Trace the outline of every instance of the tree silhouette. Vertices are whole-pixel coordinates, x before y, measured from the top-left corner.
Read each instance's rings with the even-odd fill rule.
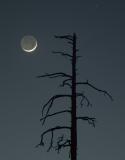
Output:
[[[55,126],[46,130],[42,132],[41,136],[41,140],[39,144],[35,147],[42,146],[44,146],[45,142],[45,138],[47,134],[51,133],[51,136],[49,146],[47,151],[49,151],[52,149],[54,149],[59,153],[62,148],[68,147],[69,149],[69,157],[73,160],[77,160],[77,121],[79,120],[86,121],[95,128],[95,122],[96,118],[94,117],[82,116],[78,116],[77,113],[77,101],[79,97],[80,99],[80,105],[82,106],[86,104],[87,106],[91,106],[91,104],[87,96],[83,93],[77,91],[77,86],[80,85],[85,85],[95,90],[96,91],[101,93],[113,100],[112,96],[106,91],[100,89],[96,87],[87,80],[88,81],[82,82],[77,82],[77,71],[76,67],[77,63],[77,60],[80,56],[77,55],[78,50],[76,46],[77,42],[77,38],[75,32],[73,35],[55,36],[55,38],[60,39],[66,40],[68,44],[70,44],[72,48],[71,54],[62,51],[52,52],[55,54],[59,54],[71,60],[71,74],[62,72],[58,72],[37,76],[39,78],[61,78],[62,82],[60,86],[63,87],[68,86],[70,90],[70,94],[58,94],[53,96],[43,105],[42,110],[42,118],[39,120],[42,122],[43,126],[48,118],[52,118],[57,115],[60,115],[66,113],[70,115],[71,121],[70,126]],[[51,113],[51,108],[53,107],[54,103],[57,99],[64,99],[62,98],[67,98],[71,100],[71,104],[70,109],[62,110],[57,112]],[[68,138],[63,135],[59,136],[56,140],[54,137],[55,132],[59,131],[60,130],[65,130],[69,131],[70,136]],[[56,142],[56,145],[54,145],[54,142]]]

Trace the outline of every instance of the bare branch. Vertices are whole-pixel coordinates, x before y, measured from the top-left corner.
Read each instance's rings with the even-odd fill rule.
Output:
[[[61,149],[67,147],[71,147],[71,140],[68,139],[64,140],[64,136],[60,136],[62,137],[59,137],[57,144],[56,148],[55,146],[55,151],[56,149],[58,153],[59,153]]]
[[[81,58],[83,57],[81,56],[76,56],[76,59]]]
[[[47,116],[53,104],[55,99],[69,97],[67,98],[71,98],[71,95],[66,94],[68,95],[63,94],[65,95],[56,95],[50,98],[48,102],[43,106],[42,111],[42,116],[44,113],[44,111],[47,106],[48,106],[48,109],[47,109],[45,117],[48,117]],[[46,118],[43,120],[43,125],[45,122]]]
[[[69,54],[61,51],[54,51],[51,53],[56,54],[61,54],[62,56],[66,56],[71,58],[73,57]]]
[[[88,121],[88,123],[94,127],[95,127],[95,124],[96,118],[84,117],[78,117],[75,119],[79,120]]]
[[[111,100],[112,102],[113,100],[113,98],[107,91],[96,88],[95,86],[88,82],[88,80],[85,82],[77,82],[76,85],[87,85],[97,91],[100,92],[104,93],[104,95],[107,95]]]
[[[66,39],[72,41],[73,41],[73,36],[69,35],[65,35],[63,36],[53,36],[56,38],[62,39]]]
[[[71,127],[68,126],[58,126],[51,128],[43,132],[41,135],[41,140],[40,143],[38,145],[36,145],[36,147],[39,147],[39,146],[44,146],[44,140],[43,141],[45,135],[49,133],[52,133],[52,137],[51,137],[51,144],[50,145],[51,147],[48,147],[51,148],[52,147],[52,143],[53,143],[53,133],[54,133],[54,131],[56,131],[56,130],[62,130],[62,129],[66,129],[70,131],[71,130]],[[52,132],[53,132],[53,133]]]
[[[72,88],[72,85],[68,83],[63,83],[65,84],[61,84],[60,87],[63,87],[67,85],[68,86],[71,88]]]
[[[70,77],[69,79],[63,80],[62,85],[61,83],[60,87],[63,87],[67,85],[68,86],[71,88],[72,88],[72,85],[67,82],[72,80]]]
[[[45,75],[37,76],[37,78],[42,78],[46,77],[51,78],[64,77],[72,78],[72,76],[68,74],[62,72],[59,72],[50,74],[46,73]]]
[[[85,93],[77,93],[76,96],[78,97],[82,97],[81,102],[80,101],[81,107],[85,104],[83,104],[84,100],[87,102],[87,107],[92,106],[92,104],[91,104],[89,99],[83,94]]]
[[[45,122],[45,118],[46,120],[49,116],[50,117],[64,113],[71,113],[71,110],[64,110],[62,111],[56,112],[52,114],[49,114],[44,117],[43,117],[39,120],[42,121],[44,120]]]

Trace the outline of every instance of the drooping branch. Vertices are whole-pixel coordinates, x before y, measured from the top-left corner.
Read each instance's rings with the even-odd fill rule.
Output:
[[[82,98],[80,102],[81,108],[83,106],[83,102],[86,101],[87,105],[86,106],[88,107],[93,105],[91,104],[89,99],[86,97],[84,93],[77,93],[76,95],[77,97],[81,97]]]
[[[43,106],[42,111],[42,116],[47,105],[48,106],[49,104],[49,108],[51,108],[53,104],[54,100],[59,99],[57,98],[62,98],[66,97],[71,98],[71,95],[69,94],[63,94],[65,95],[61,94],[62,95],[55,95],[50,98],[47,103]]]
[[[62,129],[65,129],[70,131],[71,130],[71,127],[68,126],[58,126],[51,128],[43,132],[41,135],[41,140],[40,143],[38,145],[36,145],[36,147],[39,147],[39,146],[44,146],[44,137],[46,134],[51,133],[52,134],[52,136],[51,136],[51,142],[50,143],[49,151],[53,144],[53,134],[54,132],[58,130],[62,130]],[[53,132],[53,133],[52,133]]]
[[[63,80],[61,85],[60,83],[60,87],[63,87],[67,85],[68,86],[71,88],[72,88],[72,85],[69,83],[67,82],[73,80],[70,78],[65,80]]]
[[[77,120],[89,121],[87,122],[94,127],[95,127],[95,124],[96,118],[84,117],[77,117]]]
[[[53,105],[54,101],[59,98],[65,98],[66,97],[71,98],[71,95],[67,94],[68,95],[65,94],[63,95],[56,95],[50,98],[47,103],[43,106],[42,111],[42,116],[43,116],[45,108],[48,106],[45,117],[48,117],[47,116],[50,110]],[[43,120],[43,125],[44,123],[46,119],[46,118]]]
[[[64,110],[62,111],[56,112],[52,114],[49,114],[44,117],[41,118],[40,121],[44,121],[45,123],[45,119],[49,118],[50,117],[64,113],[70,113],[71,115],[71,110]]]
[[[88,80],[85,82],[77,82],[76,85],[86,85],[99,92],[103,93],[103,94],[108,96],[111,100],[112,101],[113,101],[113,97],[107,92],[108,91],[102,90],[96,87],[90,83],[89,84]]]
[[[72,78],[72,76],[68,74],[62,72],[59,72],[50,74],[47,73],[43,75],[37,76],[37,78],[42,78],[46,77],[51,78],[64,77]]]

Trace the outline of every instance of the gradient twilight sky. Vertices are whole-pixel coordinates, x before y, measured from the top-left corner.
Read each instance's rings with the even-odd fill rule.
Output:
[[[68,61],[64,57],[52,55],[50,51],[63,48],[67,44],[53,38],[54,35],[60,35],[76,32],[78,37],[78,46],[80,50],[79,54],[84,57],[80,60],[78,64],[81,80],[89,79],[94,84],[100,88],[108,90],[113,96],[115,100],[113,103],[102,95],[101,95],[93,91],[90,95],[91,102],[93,103],[93,108],[88,109],[97,119],[96,129],[85,123],[79,123],[78,128],[79,129],[78,136],[78,160],[91,160],[125,160],[125,99],[124,95],[125,89],[125,19],[125,1],[121,0],[61,0],[63,1],[55,0],[10,0],[0,0],[0,7],[0,86],[0,157],[1,160],[62,160],[67,160],[68,156],[66,151],[62,151],[61,155],[57,155],[55,151],[48,153],[42,148],[36,149],[33,147],[40,141],[41,125],[39,121],[41,114],[41,105],[45,103],[49,97],[58,92],[57,84],[61,81],[53,81],[37,79],[35,77],[40,74],[48,72],[70,70]],[[20,43],[21,38],[28,34],[34,35],[38,41],[38,47],[34,55],[27,55],[21,50]],[[58,122],[64,123],[62,117]]]

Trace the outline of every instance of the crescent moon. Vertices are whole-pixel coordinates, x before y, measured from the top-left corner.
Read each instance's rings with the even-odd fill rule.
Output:
[[[21,48],[26,52],[30,52],[28,53],[35,51],[35,49],[36,49],[38,45],[37,44],[37,40],[36,43],[34,47],[34,48],[28,50],[24,48]]]
[[[34,37],[30,35],[28,35],[24,36],[21,40],[21,46],[22,50],[29,53],[35,51],[38,45],[37,42],[36,38],[34,38]]]

